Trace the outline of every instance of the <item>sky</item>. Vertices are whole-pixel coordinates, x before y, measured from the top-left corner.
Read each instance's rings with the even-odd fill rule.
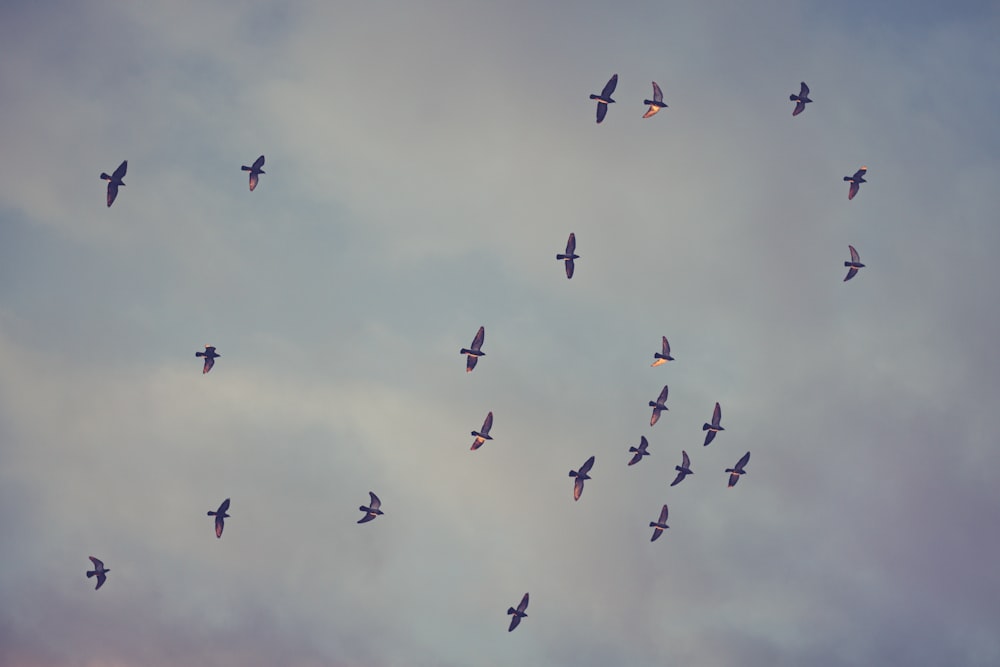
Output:
[[[761,3],[423,2],[165,2],[5,3],[0,7],[0,522],[0,664],[19,667],[226,666],[350,667],[535,665],[994,665],[1000,662],[1000,494],[995,416],[1000,397],[996,285],[1000,283],[999,6],[995,3]],[[99,177],[127,159],[126,185],[110,209]],[[615,72],[620,79],[606,120],[598,126],[591,99]],[[486,355],[471,374],[459,352],[483,325]],[[555,258],[573,232],[580,257],[571,281]],[[578,503],[568,473],[593,455],[597,459]],[[701,428],[718,400],[725,429],[707,448]],[[528,617],[510,634],[505,611],[530,591]],[[93,554],[112,570],[100,591],[84,576]],[[667,384],[669,410],[650,428],[648,403]],[[384,516],[357,526],[370,490],[380,495]],[[493,439],[473,453],[471,435],[493,411]],[[842,179],[865,164],[868,179],[852,202]],[[747,474],[731,489],[724,471],[750,450]],[[233,499],[221,540],[206,512]],[[648,525],[668,503],[670,528],[653,544]],[[642,120],[653,80],[669,107]],[[222,355],[207,376],[193,353],[209,344]],[[813,104],[791,117],[800,80],[809,83]],[[267,157],[255,192],[240,166]],[[844,283],[850,244],[867,266]],[[662,335],[677,360],[650,368]],[[670,488],[683,449],[695,474]],[[652,456],[626,466],[642,435]]]

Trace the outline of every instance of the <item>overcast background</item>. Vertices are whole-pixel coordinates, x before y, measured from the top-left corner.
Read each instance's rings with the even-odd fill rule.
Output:
[[[932,3],[394,2],[112,2],[4,3],[0,25],[0,664],[20,667],[209,666],[749,665],[994,665],[1000,662],[1000,494],[997,445],[1000,132],[1000,10],[995,2]],[[596,126],[590,99],[616,71],[620,81],[605,123]],[[103,180],[125,158],[130,167],[114,207],[106,209]],[[594,454],[597,461],[579,503],[566,473]],[[555,257],[573,231],[581,258],[570,282]],[[484,324],[485,356],[470,375],[460,354]],[[726,429],[705,449],[701,428],[720,400]],[[505,611],[530,590],[529,617],[510,635]],[[252,194],[239,167],[264,153],[266,173]],[[805,79],[816,101],[795,119],[788,98]],[[472,453],[470,434],[494,411],[494,440]],[[371,489],[382,497],[384,517],[356,526]],[[869,181],[851,203],[842,178],[865,164]],[[93,554],[112,570],[99,593],[85,576]],[[667,383],[669,411],[650,429],[648,404]],[[233,498],[222,540],[204,513]],[[731,490],[724,471],[749,449],[748,474]],[[648,526],[667,502],[671,528],[653,545]],[[670,108],[641,119],[655,79]],[[193,353],[208,343],[222,355],[208,376]],[[645,434],[653,455],[628,468],[629,448]],[[849,243],[868,267],[844,284]],[[669,488],[683,448],[696,474]],[[665,334],[677,361],[649,368]]]

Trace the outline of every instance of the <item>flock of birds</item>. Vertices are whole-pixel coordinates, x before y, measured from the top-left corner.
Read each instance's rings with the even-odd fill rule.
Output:
[[[596,123],[605,121],[609,106],[616,101],[611,97],[617,87],[618,75],[614,73],[599,94],[591,94],[589,99],[597,101]],[[481,325],[468,348],[461,348],[460,353],[466,357],[466,373],[473,371],[485,353],[482,349],[485,339],[485,328]],[[573,501],[580,499],[595,462],[595,456],[590,456],[580,467],[567,473],[573,480]],[[117,197],[127,171],[127,159],[110,175],[102,172],[100,178],[107,181],[107,206],[111,207]],[[577,258],[575,234],[570,232],[564,252],[556,254],[556,259],[564,262],[567,280],[573,278]],[[705,435],[703,446],[709,446],[719,433],[723,431],[721,405],[716,401],[711,421],[703,424]],[[476,451],[490,440],[494,417],[490,410],[479,430],[470,432],[474,439],[470,450]],[[643,103],[649,107],[642,117],[648,118],[667,108],[660,85],[653,81],[653,99],[646,99]],[[367,523],[384,514],[379,497],[370,491],[369,505],[359,506],[363,516],[357,523]],[[508,607],[507,614],[511,617],[508,631],[513,631],[527,615],[529,595],[526,591],[516,607]],[[226,498],[215,510],[206,513],[213,518],[216,537],[222,538],[225,518],[229,518],[230,498]],[[647,404],[652,408],[650,428],[658,422],[662,412],[667,411],[668,386],[664,385],[658,397]],[[240,170],[249,172],[249,189],[254,192],[264,171],[265,156],[261,155],[250,166],[242,165]],[[663,504],[657,519],[648,523],[653,532],[650,541],[655,541],[670,527],[666,524],[669,514],[668,504]],[[734,487],[746,470],[751,455],[748,450],[734,466],[724,470],[729,474],[728,487]],[[791,116],[799,116],[811,102],[809,87],[802,81],[799,93],[788,98],[796,104]],[[86,572],[87,578],[96,577],[96,590],[103,586],[110,571],[99,558],[90,556],[94,569]],[[206,345],[205,350],[196,352],[195,357],[203,359],[202,374],[209,373],[220,356],[214,346]],[[677,474],[670,486],[676,486],[693,473],[689,454],[682,449],[682,463],[674,468]],[[850,183],[847,199],[852,200],[857,194],[868,168],[863,166],[851,176],[845,176],[843,180]],[[863,266],[855,246],[849,245],[850,259],[843,264],[849,269],[844,281],[851,280]],[[642,436],[639,445],[627,449],[633,455],[626,465],[633,466],[650,454],[646,437]],[[674,360],[667,337],[662,336],[661,351],[654,353],[653,368]]]

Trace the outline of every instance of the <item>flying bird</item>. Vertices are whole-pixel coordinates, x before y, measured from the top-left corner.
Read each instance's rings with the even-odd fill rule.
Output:
[[[661,411],[668,410],[667,406],[665,404],[668,394],[668,386],[665,384],[656,401],[651,401],[647,404],[654,409],[653,410],[650,422],[650,426],[653,426],[659,420]]]
[[[488,434],[493,424],[493,414],[491,410],[486,417],[480,431],[472,431],[471,434],[475,439],[471,447],[472,452],[476,450],[482,446],[486,440],[490,440],[494,439]]]
[[[666,523],[668,516],[668,507],[665,503],[661,510],[658,521],[649,523],[649,527],[655,528],[651,538],[651,542],[658,539],[665,529],[670,528]]]
[[[574,233],[570,233],[566,247],[565,254],[560,253],[556,255],[556,260],[565,260],[565,269],[567,278],[570,279],[573,277],[574,269],[574,260],[580,257],[575,254],[576,241]]]
[[[848,199],[851,200],[857,195],[861,183],[866,183],[864,176],[867,170],[867,166],[863,166],[855,172],[852,176],[847,176],[843,177],[844,181],[850,182],[849,193]]]
[[[805,109],[805,105],[813,101],[808,96],[810,91],[809,88],[805,82],[801,82],[800,91],[798,95],[792,94],[789,99],[797,103],[792,113],[793,117],[799,115]]]
[[[654,355],[654,361],[650,366],[655,367],[664,364],[669,361],[673,361],[674,359],[670,354],[670,346],[667,339],[664,335],[662,338],[662,352],[656,353]]]
[[[569,472],[569,476],[575,478],[573,494],[575,501],[580,499],[584,486],[584,481],[590,478],[588,474],[594,464],[595,456],[591,456],[578,470]]]
[[[101,173],[100,178],[108,181],[107,192],[107,207],[111,207],[117,196],[119,186],[125,186],[122,180],[126,173],[127,169],[127,159],[118,166],[111,176],[104,172]]]
[[[203,374],[206,374],[214,367],[215,359],[221,356],[215,352],[216,348],[213,346],[205,345],[205,352],[196,352],[196,357],[204,357]]]
[[[229,517],[228,512],[227,514],[230,504],[230,498],[226,498],[220,505],[216,511],[208,511],[206,515],[215,517],[215,531],[217,538],[221,538],[224,528],[224,519]]]
[[[844,279],[845,282],[853,278],[857,274],[859,269],[864,267],[865,265],[859,262],[859,255],[853,246],[849,245],[849,249],[851,257],[851,262],[844,262],[844,266],[850,268]]]
[[[717,432],[725,430],[720,424],[721,418],[721,409],[720,404],[716,402],[711,423],[707,423],[703,424],[703,431],[707,431],[704,446],[709,445],[713,440]]]
[[[97,583],[95,589],[96,590],[100,589],[106,580],[106,574],[111,570],[105,567],[103,562],[95,557],[91,556],[89,558],[92,562],[95,569],[87,571],[86,574],[87,578],[97,576]]]
[[[470,348],[462,348],[459,353],[467,356],[467,372],[471,372],[476,366],[479,357],[486,356],[481,350],[484,340],[485,331],[482,325],[478,331],[473,340]]]
[[[728,468],[724,471],[730,474],[728,487],[732,487],[736,485],[741,475],[746,474],[744,467],[748,463],[750,456],[749,450],[738,462],[734,468]]]
[[[678,471],[678,474],[670,486],[674,486],[680,483],[688,475],[693,474],[693,472],[690,468],[690,461],[689,457],[685,451],[682,451],[682,464],[679,466],[675,466],[675,470]]]
[[[667,108],[669,106],[663,102],[663,95],[661,90],[657,83],[653,80],[652,84],[653,88],[653,100],[646,99],[643,103],[649,106],[649,108],[642,118],[647,118],[654,115],[663,108]]]
[[[261,155],[256,160],[251,167],[245,166],[246,165],[241,166],[241,170],[250,172],[249,175],[249,187],[250,191],[254,191],[258,183],[259,175],[267,173],[262,168],[265,161],[265,156]]]
[[[596,122],[601,123],[606,116],[608,105],[616,102],[610,97],[617,85],[618,77],[617,72],[609,80],[603,89],[600,95],[591,94],[590,99],[597,101]]]
[[[633,465],[641,461],[644,456],[647,456],[651,454],[647,451],[648,443],[646,436],[641,436],[640,446],[636,447],[630,447],[629,452],[635,453],[628,463],[629,466]]]
[[[517,608],[509,607],[507,614],[512,616],[508,631],[511,632],[518,626],[522,618],[527,617],[525,611],[529,602],[529,593],[526,592],[522,598]]]
[[[370,507],[360,506],[359,510],[366,513],[357,523],[359,524],[368,522],[383,514],[383,513],[380,509],[381,503],[380,499],[372,492],[369,492],[370,498]]]

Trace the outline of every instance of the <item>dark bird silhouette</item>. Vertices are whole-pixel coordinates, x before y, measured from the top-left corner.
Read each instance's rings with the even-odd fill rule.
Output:
[[[370,498],[370,507],[360,506],[359,510],[366,513],[357,523],[359,524],[368,522],[383,514],[383,513],[380,509],[381,503],[380,499],[373,492],[369,492]]]
[[[653,99],[651,100],[647,99],[642,102],[650,107],[643,116],[643,118],[648,118],[654,115],[663,108],[667,108],[669,106],[663,102],[663,95],[661,90],[657,83],[653,80],[652,84],[653,88]]]
[[[96,590],[100,589],[106,580],[106,574],[111,571],[104,566],[103,562],[95,557],[91,556],[89,558],[92,562],[95,569],[87,571],[86,574],[87,578],[97,576],[97,583],[95,589]]]
[[[214,367],[215,359],[222,356],[216,353],[216,348],[213,346],[205,345],[205,352],[196,352],[196,357],[204,357],[203,374],[206,374]]]
[[[124,187],[125,185],[122,180],[126,173],[127,169],[127,159],[118,166],[111,176],[104,172],[101,173],[100,178],[109,181],[107,187],[107,207],[111,207],[117,196],[119,186]]]
[[[573,494],[575,501],[580,499],[584,486],[584,481],[590,478],[588,474],[594,464],[595,456],[591,456],[578,470],[569,472],[569,476],[575,478]]]
[[[591,94],[590,99],[597,101],[596,122],[601,123],[606,116],[608,105],[616,102],[611,97],[617,85],[618,77],[617,72],[609,80],[603,89],[600,95]]]
[[[808,96],[810,91],[809,88],[805,82],[801,82],[800,91],[798,95],[792,94],[789,99],[797,103],[792,113],[793,117],[799,115],[805,109],[805,105],[813,101]]]
[[[228,512],[227,514],[230,504],[230,498],[226,498],[220,505],[216,511],[208,511],[206,515],[215,517],[215,531],[217,538],[221,538],[224,528],[224,519],[229,517]]]
[[[493,423],[493,414],[491,410],[486,417],[480,431],[472,431],[471,434],[475,439],[471,447],[472,452],[476,450],[482,446],[486,440],[493,440],[489,433]]]
[[[249,175],[249,187],[250,191],[254,191],[258,183],[259,175],[267,173],[262,168],[265,161],[265,155],[260,155],[251,167],[245,165],[241,166],[241,170],[250,172]]]
[[[471,372],[476,366],[479,357],[486,356],[481,350],[484,340],[485,331],[482,325],[478,331],[473,340],[470,348],[461,348],[460,353],[467,356],[467,372]]]
[[[662,336],[662,352],[656,353],[654,355],[654,361],[650,366],[655,367],[664,364],[669,361],[673,361],[675,359],[670,354],[670,346],[666,337]]]
[[[525,611],[529,602],[529,593],[526,592],[522,598],[517,608],[509,607],[507,614],[512,616],[508,631],[511,632],[518,626],[522,618],[527,617]]]
[[[866,183],[864,176],[867,170],[867,166],[863,166],[852,175],[854,176],[847,176],[843,177],[844,181],[850,182],[848,199],[851,200],[857,195],[861,183]]]
[[[721,418],[721,409],[720,404],[716,402],[711,423],[707,423],[703,424],[703,431],[707,431],[704,446],[709,445],[713,440],[717,432],[725,430],[720,424]]]
[[[850,268],[844,279],[845,282],[853,278],[857,274],[859,269],[866,266],[859,261],[859,255],[853,246],[849,245],[849,249],[851,257],[851,261],[848,262],[844,261],[844,266]]]
[[[658,539],[665,529],[670,528],[666,523],[668,516],[668,507],[665,503],[661,510],[658,521],[649,523],[649,527],[655,528],[651,538],[651,542]]]
[[[724,471],[731,474],[730,475],[728,487],[732,487],[736,485],[741,475],[746,474],[744,467],[748,463],[750,456],[749,450],[738,462],[734,468],[728,468]]]
[[[556,254],[556,260],[565,260],[565,269],[567,278],[572,279],[574,272],[574,260],[580,257],[575,254],[576,241],[574,233],[570,233],[567,243],[565,253]]]
[[[646,436],[641,436],[640,446],[636,447],[630,447],[628,452],[633,452],[634,454],[628,464],[630,466],[635,464],[642,460],[643,457],[651,454],[647,451],[648,443]]]
[[[682,464],[679,466],[675,466],[675,470],[678,471],[678,474],[670,486],[674,486],[680,483],[688,475],[693,474],[693,472],[690,468],[690,461],[689,457],[685,451],[682,451]]]
[[[650,422],[650,426],[653,426],[659,420],[661,411],[668,410],[667,406],[665,404],[668,394],[668,386],[665,384],[656,401],[651,401],[647,404],[653,408]]]

